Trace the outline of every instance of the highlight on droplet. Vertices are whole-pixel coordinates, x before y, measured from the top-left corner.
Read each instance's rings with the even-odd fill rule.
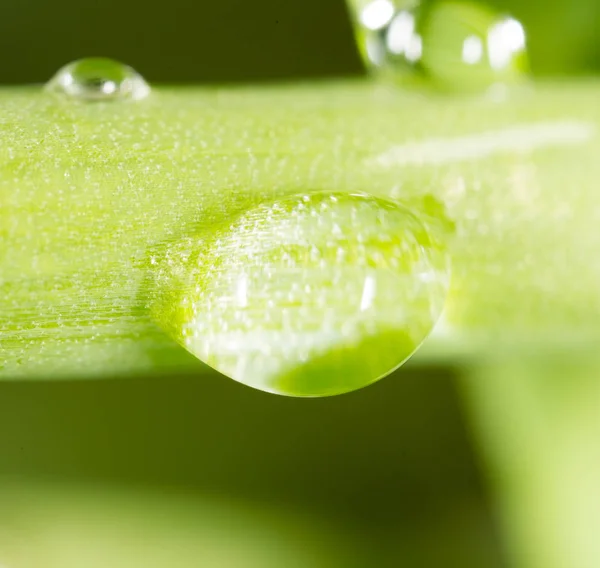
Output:
[[[229,377],[260,390],[291,396],[328,396],[355,390],[377,381],[407,360],[430,333],[443,310],[449,282],[449,266],[446,248],[439,235],[404,205],[364,194],[317,192],[288,197],[256,207],[217,227],[190,235],[153,252],[154,263],[149,263],[151,301],[149,307],[154,318],[169,335],[199,359]]]
[[[73,62],[61,68],[50,80],[46,85],[47,91],[74,99],[89,101],[140,100],[150,95],[150,87],[143,77],[132,68],[115,60],[104,58],[85,58]]]

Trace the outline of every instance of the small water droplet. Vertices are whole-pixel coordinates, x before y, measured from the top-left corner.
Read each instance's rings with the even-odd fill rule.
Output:
[[[358,389],[384,377],[411,356],[431,331],[443,309],[448,285],[448,261],[442,239],[405,206],[365,194],[319,193],[289,197],[257,207],[207,233],[203,232],[163,247],[159,254],[152,252],[157,264],[149,267],[154,295],[149,306],[156,321],[178,342],[198,358],[229,377],[257,389],[290,396],[328,396]]]
[[[523,79],[528,68],[525,31],[521,23],[512,17],[500,15],[485,7],[470,2],[438,2],[421,7],[417,0],[354,0],[356,11],[356,33],[359,47],[369,65],[378,68],[383,75],[397,79],[427,79],[434,85],[447,90],[464,91],[484,90],[502,84],[511,84]]]
[[[130,67],[120,62],[105,58],[86,58],[71,63],[61,68],[47,84],[46,89],[51,92],[77,99],[89,101],[137,100],[145,98],[150,92],[150,88],[142,76]]]

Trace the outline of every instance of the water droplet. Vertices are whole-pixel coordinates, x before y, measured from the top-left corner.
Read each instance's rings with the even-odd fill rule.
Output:
[[[525,77],[528,66],[525,31],[521,23],[514,18],[499,15],[479,5],[467,3],[442,2],[432,7],[423,23],[424,52],[421,61],[423,69],[438,85],[451,90],[473,91],[487,89],[497,84],[509,85],[520,81]]]
[[[405,206],[365,194],[316,193],[290,197],[257,207],[207,233],[201,232],[152,252],[156,264],[148,265],[155,293],[149,306],[156,321],[176,340],[199,359],[239,382],[265,391],[292,396],[327,396],[359,389],[390,373],[415,352],[434,326],[443,309],[448,285],[448,262],[442,238]]]
[[[106,58],[86,58],[71,63],[61,68],[47,84],[46,89],[51,92],[77,99],[89,101],[135,100],[144,99],[150,92],[150,88],[142,76],[130,67],[122,63]]]
[[[373,67],[378,68],[384,76],[405,79],[428,78],[433,84],[444,89],[463,91],[474,91],[517,82],[523,78],[528,67],[525,30],[520,22],[512,17],[502,16],[482,6],[465,2],[437,2],[422,8],[416,0],[355,0],[357,41],[366,61]]]

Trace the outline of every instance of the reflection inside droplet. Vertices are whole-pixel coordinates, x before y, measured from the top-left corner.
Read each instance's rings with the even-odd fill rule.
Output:
[[[464,62],[470,65],[476,64],[480,62],[483,56],[484,50],[482,40],[478,37],[473,35],[466,38],[463,44],[462,58]]]
[[[415,26],[414,17],[407,12],[402,12],[395,17],[390,25],[387,35],[386,40],[387,47],[389,51],[395,54],[400,54],[405,52],[409,47],[412,35],[413,35]]]
[[[88,58],[73,62],[60,69],[52,79],[45,85],[48,91],[76,99],[91,101],[129,100],[139,100],[146,97],[150,92],[150,87],[142,77],[132,68],[114,60],[103,58]]]
[[[490,27],[487,40],[490,65],[495,69],[500,70],[508,66],[515,55],[525,51],[526,47],[526,37],[524,29],[521,23],[512,18],[507,18]]]
[[[360,21],[367,29],[374,30],[380,30],[389,24],[394,14],[394,4],[389,0],[374,0],[363,8],[360,14]]]
[[[422,43],[422,39],[418,34],[413,34],[405,50],[405,55],[407,60],[412,63],[415,63],[421,59],[423,51]]]
[[[407,11],[402,11],[395,16],[390,25],[386,37],[386,42],[388,50],[395,55],[405,54],[409,60],[414,61],[420,57],[421,43],[420,38],[415,32],[415,18],[413,14]]]
[[[432,329],[443,309],[448,283],[448,266],[444,243],[416,215],[402,205],[363,194],[315,193],[291,197],[257,207],[209,233],[202,232],[167,246],[157,255],[160,260],[150,269],[155,293],[150,309],[161,326],[195,356],[231,378],[261,390],[292,396],[327,396],[361,388],[388,374],[413,354]]]

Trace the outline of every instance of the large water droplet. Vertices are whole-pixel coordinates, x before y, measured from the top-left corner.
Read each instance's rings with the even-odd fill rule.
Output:
[[[418,0],[353,0],[356,14],[357,41],[366,61],[385,75],[403,79],[428,78],[435,85],[444,89],[463,91],[473,91],[485,89],[494,85],[515,83],[524,77],[528,68],[525,29],[515,18],[500,15],[482,6],[465,2],[437,2],[420,9]]]
[[[150,92],[150,88],[142,76],[130,67],[120,62],[105,58],[87,58],[70,63],[59,70],[46,86],[49,91],[77,99],[90,101],[139,100],[147,96]]]
[[[413,354],[432,329],[443,309],[448,285],[448,263],[442,240],[404,206],[364,194],[315,193],[291,197],[259,206],[208,233],[200,233],[171,244],[151,258],[151,272],[155,293],[151,307],[154,317],[167,332],[195,356],[231,378],[261,390],[292,396],[328,396],[364,387],[391,372]]]

